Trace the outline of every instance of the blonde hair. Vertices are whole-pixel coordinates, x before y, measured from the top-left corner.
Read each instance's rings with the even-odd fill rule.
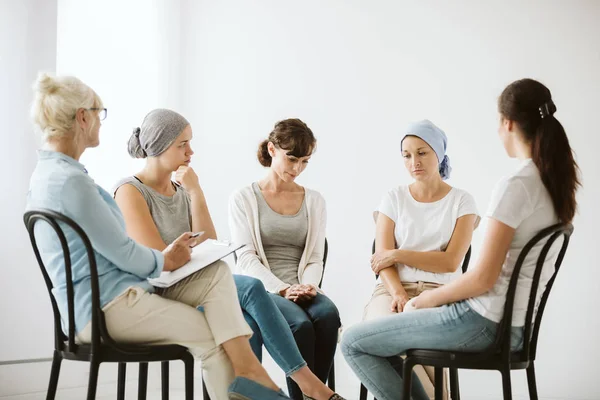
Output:
[[[33,86],[34,94],[34,99],[31,111],[31,116],[35,125],[41,130],[44,140],[69,136],[76,139],[73,135],[76,131],[77,123],[75,117],[78,109],[103,108],[103,104],[100,98],[92,89],[77,78],[72,76],[51,76],[46,73],[40,73]]]

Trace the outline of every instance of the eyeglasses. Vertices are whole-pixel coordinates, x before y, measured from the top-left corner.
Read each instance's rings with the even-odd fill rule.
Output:
[[[98,111],[99,118],[101,121],[105,119],[107,116],[107,109],[105,108],[89,108],[86,110],[97,111]]]

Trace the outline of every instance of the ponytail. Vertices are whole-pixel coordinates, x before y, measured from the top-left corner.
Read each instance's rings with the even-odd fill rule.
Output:
[[[576,212],[576,200],[574,195],[579,185],[578,168],[565,131],[561,123],[553,116],[549,116],[542,119],[535,132],[532,142],[532,158],[540,173],[542,181],[550,194],[555,210],[560,220],[564,222],[571,222]]]
[[[524,79],[513,82],[505,88],[500,97],[498,103],[499,111],[502,116],[518,124],[526,142],[531,144],[532,159],[539,171],[543,183],[550,194],[556,214],[563,223],[570,223],[575,215],[577,204],[575,195],[580,183],[578,166],[576,162],[565,131],[562,124],[553,116],[557,109],[552,99],[550,90],[541,83],[531,79]]]

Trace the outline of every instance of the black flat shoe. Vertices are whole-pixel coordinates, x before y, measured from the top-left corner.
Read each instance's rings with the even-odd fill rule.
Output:
[[[331,400],[345,400],[345,399],[336,393],[335,393],[328,399]],[[303,395],[303,399],[306,400],[315,400],[315,399],[305,395],[304,393]]]

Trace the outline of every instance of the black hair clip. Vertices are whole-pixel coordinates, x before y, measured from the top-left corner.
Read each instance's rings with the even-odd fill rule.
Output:
[[[549,116],[553,115],[554,113],[557,109],[555,105],[552,100],[549,100],[549,101],[545,103],[541,106],[539,108],[540,116],[542,119]]]

